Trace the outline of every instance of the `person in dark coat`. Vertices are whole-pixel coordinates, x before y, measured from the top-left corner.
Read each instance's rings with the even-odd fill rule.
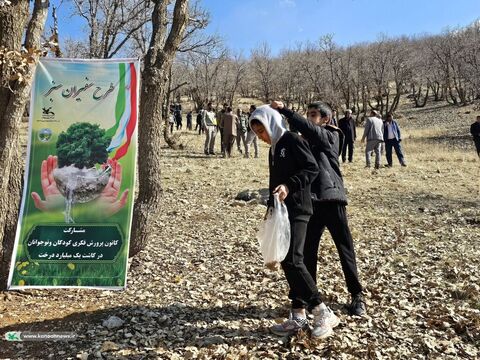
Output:
[[[203,108],[201,107],[200,107],[197,114],[196,121],[196,125],[195,130],[196,132],[198,128],[198,133],[199,135],[203,133],[204,130],[202,126],[202,112]]]
[[[339,120],[339,124],[338,126],[342,131],[344,135],[344,140],[342,149],[341,154],[342,158],[342,162],[345,163],[347,156],[347,147],[348,149],[348,161],[351,163],[353,160],[354,147],[354,143],[356,139],[356,125],[354,120],[352,116],[351,117],[352,111],[348,108],[345,113],[345,117]]]
[[[316,281],[318,251],[319,243],[325,228],[329,230],[338,251],[348,290],[352,298],[349,311],[354,315],[363,315],[366,310],[362,292],[363,290],[359,280],[353,240],[348,223],[346,210],[347,200],[338,158],[343,145],[343,135],[339,128],[329,125],[332,110],[326,105],[319,102],[309,104],[307,112],[308,120],[288,109],[279,101],[275,101],[270,105],[288,118],[289,123],[295,127],[309,143],[320,170],[319,174],[312,184],[313,214],[309,221],[304,251],[304,261],[312,277]],[[332,331],[326,326],[319,326],[318,333],[320,338]],[[324,313],[323,317],[329,315]],[[320,323],[325,325],[325,321]]]
[[[320,304],[318,289],[303,261],[303,249],[308,221],[312,213],[312,206],[310,188],[312,182],[318,174],[318,166],[306,141],[296,134],[286,130],[282,123],[282,116],[268,105],[264,105],[255,109],[250,115],[249,122],[251,130],[262,140],[271,146],[269,153],[269,183],[270,197],[268,201],[269,208],[274,205],[273,194],[278,194],[279,200],[284,202],[287,209],[290,226],[290,246],[287,254],[281,264],[290,288],[289,297],[291,301],[291,315],[289,319],[280,324],[273,325],[270,329],[273,333],[282,336],[291,335],[308,327],[308,321],[306,317],[305,308],[311,310]]]
[[[182,121],[183,123],[182,117],[181,110],[177,108],[175,111],[175,113],[176,129],[178,130],[182,129],[183,126]]]
[[[187,130],[192,130],[192,120],[193,114],[192,116],[192,111],[189,111],[187,114],[186,118],[187,120]]]
[[[401,135],[400,128],[397,122],[393,118],[393,114],[389,113],[384,124],[383,134],[384,138],[386,154],[387,163],[386,167],[392,167],[393,162],[392,159],[392,148],[395,149],[396,154],[401,165],[402,166],[407,166],[405,160],[401,145]]]
[[[476,119],[476,122],[472,123],[470,128],[470,132],[472,136],[476,147],[477,153],[477,154],[480,158],[480,115],[478,115]]]

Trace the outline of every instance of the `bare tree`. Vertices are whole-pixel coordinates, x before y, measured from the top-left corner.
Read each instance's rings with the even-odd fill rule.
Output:
[[[241,83],[243,82],[246,76],[247,68],[247,62],[243,57],[241,53],[235,53],[227,62],[227,66],[230,70],[230,81],[226,85],[225,89],[227,89],[226,96],[226,101],[231,105],[233,105],[235,97],[236,96]]]
[[[325,60],[317,46],[308,42],[304,47],[299,47],[299,51],[301,51],[301,68],[306,77],[310,91],[312,96],[318,99],[326,98],[326,84],[328,84],[328,79],[329,75]]]
[[[427,103],[431,87],[431,79],[430,58],[427,53],[422,50],[425,45],[423,39],[417,39],[417,41],[413,41],[411,45],[412,49],[412,53],[409,60],[412,71],[412,75],[410,79],[411,95],[412,98],[416,107],[424,107]]]
[[[140,106],[141,127],[139,125],[139,141],[141,145],[138,150],[139,168],[139,190],[138,197],[135,203],[130,248],[130,256],[133,256],[143,249],[151,238],[153,224],[152,219],[157,218],[160,212],[160,199],[162,191],[160,174],[161,170],[160,156],[162,139],[162,109],[167,91],[170,71],[188,24],[188,0],[175,0],[172,21],[170,27],[168,21],[168,2],[160,0],[155,0],[152,15],[152,33],[149,47],[144,62],[144,70],[142,76],[142,84]]]
[[[88,40],[89,58],[111,58],[118,54],[151,19],[152,1],[146,0],[73,0],[74,8],[74,15],[82,17],[87,22],[89,31]]]
[[[260,44],[260,46],[253,50],[251,55],[253,68],[257,75],[258,79],[258,87],[263,100],[268,103],[275,95],[274,82],[274,75],[275,71],[274,62],[271,56],[271,52],[270,48],[267,43]]]
[[[1,83],[0,94],[0,170],[2,176],[0,183],[0,193],[4,196],[0,204],[0,289],[5,287],[9,261],[13,249],[22,182],[21,169],[19,129],[23,112],[28,98],[31,85],[31,75],[34,70],[36,61],[41,53],[40,48],[40,42],[48,12],[49,1],[35,0],[33,7],[30,12],[29,2],[24,0],[12,0],[11,4],[0,7],[0,48],[4,49],[0,57],[4,60],[0,64]],[[22,45],[27,50],[22,52]]]
[[[187,68],[189,80],[188,90],[197,108],[203,107],[207,101],[221,101],[217,95],[220,88],[220,77],[222,69],[227,60],[227,51],[224,47],[217,44],[211,44],[204,47],[202,52],[191,52],[186,54],[182,59]]]
[[[204,31],[210,22],[210,14],[201,4],[201,0],[195,0],[189,4],[189,14],[188,23],[179,48],[177,53],[202,52],[210,46],[214,46],[222,42],[219,36],[205,33]],[[133,41],[128,43],[128,53],[142,58],[146,55],[148,48],[152,30],[151,23],[152,22],[148,21],[132,34]],[[170,10],[167,17],[168,24],[172,22],[173,13]]]

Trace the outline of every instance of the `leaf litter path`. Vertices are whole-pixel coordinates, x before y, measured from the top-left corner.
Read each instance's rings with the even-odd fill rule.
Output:
[[[263,268],[255,237],[257,227],[266,209],[260,205],[242,203],[232,200],[240,190],[265,188],[268,184],[267,149],[262,146],[260,159],[243,159],[238,154],[233,159],[207,158],[200,153],[202,138],[192,134],[184,134],[189,150],[179,151],[163,150],[163,207],[161,217],[153,220],[155,227],[149,247],[131,262],[127,290],[121,292],[81,290],[6,292],[0,294],[0,332],[37,330],[76,331],[78,339],[67,343],[16,343],[1,341],[0,358],[125,358],[132,359],[159,358],[244,359],[287,358],[291,359],[406,358],[475,358],[479,356],[480,332],[479,241],[480,237],[479,194],[479,163],[473,156],[457,151],[439,150],[428,144],[404,143],[410,167],[373,171],[365,169],[359,145],[354,163],[343,167],[350,203],[348,210],[356,247],[360,274],[367,291],[368,317],[352,318],[345,313],[344,304],[349,301],[335,247],[328,234],[323,235],[319,257],[319,284],[326,301],[343,320],[331,338],[313,343],[305,333],[289,339],[269,335],[268,328],[275,320],[288,315],[287,287],[283,275]],[[122,327],[110,330],[102,326],[102,321],[114,314],[125,321]]]

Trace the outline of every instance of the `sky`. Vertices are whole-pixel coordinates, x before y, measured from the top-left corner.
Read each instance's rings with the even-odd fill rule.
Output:
[[[448,28],[467,25],[480,18],[480,0],[302,0],[202,0],[203,7],[210,12],[211,22],[207,31],[221,36],[229,48],[248,56],[251,50],[263,42],[267,42],[272,50],[273,54],[278,54],[281,49],[296,46],[299,42],[316,41],[324,34],[333,34],[336,43],[344,46],[357,43],[375,41],[382,33],[392,37],[403,35],[437,34]],[[76,39],[84,34],[79,30],[85,25],[82,19],[70,18],[60,22],[60,33]],[[59,11],[62,18],[66,15],[69,6],[64,3]]]

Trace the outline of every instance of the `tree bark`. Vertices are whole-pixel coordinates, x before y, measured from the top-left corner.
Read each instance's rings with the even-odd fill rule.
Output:
[[[138,150],[139,168],[139,193],[135,204],[130,247],[130,256],[133,256],[145,248],[151,237],[153,220],[158,218],[161,209],[160,202],[162,192],[161,181],[161,160],[160,156],[162,136],[162,108],[167,90],[170,69],[186,28],[188,20],[188,0],[176,0],[174,8],[172,25],[167,37],[167,1],[156,0],[152,16],[152,36],[149,50],[145,59],[145,67],[142,79],[142,87],[140,105],[140,114],[141,120],[139,128],[139,141],[141,145]]]
[[[5,288],[8,269],[14,243],[19,205],[21,198],[22,173],[19,131],[23,112],[30,92],[32,76],[21,81],[10,84],[11,89],[0,88],[0,114],[4,114],[0,118],[0,172],[2,176],[0,183],[0,194],[5,194],[0,204],[0,289]],[[0,45],[16,51],[20,51],[22,40],[29,14],[29,2],[24,0],[17,0],[10,5],[2,7],[0,19]],[[30,49],[40,49],[40,42],[48,12],[48,1],[36,0],[28,24],[25,37],[25,48]],[[35,64],[30,66],[30,74],[34,74]]]

